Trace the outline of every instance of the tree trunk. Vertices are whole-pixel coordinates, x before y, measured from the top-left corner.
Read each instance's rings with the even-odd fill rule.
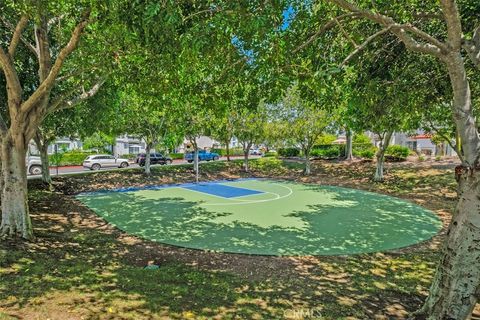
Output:
[[[463,165],[456,168],[455,172],[458,183],[458,192],[459,200],[451,223],[448,230],[443,251],[443,255],[434,277],[428,298],[419,313],[427,315],[429,319],[448,319],[463,320],[469,317],[478,299],[480,292],[480,201],[479,197],[480,189],[479,154],[479,136],[472,110],[470,88],[461,53],[455,53],[446,60],[454,95],[453,108],[453,114],[457,130],[457,148],[463,156]]]
[[[51,185],[52,183],[52,179],[50,173],[50,166],[48,154],[48,150],[49,142],[44,140],[42,135],[37,132],[37,133],[34,137],[34,141],[36,145],[40,155],[42,170],[42,181],[46,184]]]
[[[345,155],[345,160],[350,161],[353,159],[353,132],[349,129],[347,129],[346,132],[346,136]]]
[[[449,227],[443,251],[443,256],[439,264],[430,289],[430,293],[420,313],[428,315],[428,319],[454,319],[458,320],[467,319],[471,314],[476,303],[480,288],[480,217],[479,213],[480,201],[478,197],[480,193],[480,171],[471,172],[464,167],[457,167],[456,172],[459,183],[458,189],[459,199],[452,222]]]
[[[305,167],[304,174],[306,175],[310,175],[311,173],[311,169],[310,154],[310,150],[308,149],[304,149],[305,159]]]
[[[199,181],[199,165],[198,152],[198,148],[196,144],[194,146],[194,162],[195,180],[197,184]]]
[[[378,150],[376,156],[376,171],[374,177],[374,181],[377,182],[383,182],[384,180],[384,160],[385,152],[387,148],[389,145],[393,132],[388,132],[385,136],[383,140],[381,142]]]
[[[227,142],[226,145],[226,153],[227,161],[230,161],[230,151],[229,142]]]
[[[151,159],[150,154],[151,148],[150,144],[147,143],[146,146],[145,162],[144,171],[147,176],[150,176],[151,174]]]
[[[244,168],[245,172],[249,172],[249,147],[248,149],[244,149]]]
[[[374,177],[374,181],[379,182],[383,182],[384,180],[384,151],[380,151],[380,149],[377,153],[376,158],[376,169]]]
[[[41,160],[42,170],[42,181],[47,184],[50,185],[52,184],[52,179],[50,173],[50,168],[48,152],[48,143],[44,145],[43,144],[39,150]]]
[[[27,195],[27,178],[25,157],[27,149],[23,141],[23,136],[13,139],[9,133],[3,139],[1,147],[2,177],[2,183],[3,185],[1,199],[2,215],[2,219],[0,227],[0,237],[9,237],[20,236],[26,239],[33,239],[33,234],[32,225],[30,220]]]

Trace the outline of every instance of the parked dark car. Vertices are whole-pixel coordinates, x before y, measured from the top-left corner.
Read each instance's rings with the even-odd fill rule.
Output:
[[[150,161],[151,165],[158,164],[164,165],[167,164],[171,164],[172,162],[172,158],[164,156],[164,155],[157,153],[151,153],[150,156]],[[137,155],[136,161],[140,166],[144,166],[145,164],[146,154],[144,153],[140,153],[142,154]]]

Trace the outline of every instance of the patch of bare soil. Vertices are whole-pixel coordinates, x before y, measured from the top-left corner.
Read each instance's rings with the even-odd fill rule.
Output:
[[[141,268],[150,263],[160,265],[181,264],[210,272],[229,272],[253,285],[244,291],[278,292],[275,299],[287,299],[294,306],[316,307],[322,306],[326,319],[335,319],[337,315],[351,315],[350,319],[403,319],[420,306],[426,295],[438,256],[438,250],[456,201],[455,186],[450,168],[440,168],[430,165],[411,163],[407,165],[387,164],[386,180],[382,185],[371,180],[374,168],[372,163],[355,161],[351,163],[316,161],[311,176],[303,176],[300,169],[291,169],[286,173],[273,176],[261,171],[250,173],[256,176],[293,180],[299,182],[342,186],[383,193],[412,201],[434,211],[441,217],[445,227],[440,234],[429,241],[404,249],[383,253],[350,256],[322,257],[279,257],[218,253],[180,248],[144,240],[127,234],[113,227],[72,197],[79,192],[123,187],[179,183],[192,181],[194,172],[184,167],[154,171],[153,175],[147,178],[139,171],[100,172],[94,174],[54,178],[55,192],[40,191],[41,185],[37,182],[29,182],[32,196],[30,204],[37,238],[33,243],[9,243],[1,245],[7,248],[29,252],[42,252],[64,259],[66,254],[77,249],[86,250],[78,240],[93,233],[105,247],[112,245],[112,250],[106,250],[104,259],[117,259],[128,265]],[[201,180],[233,179],[247,176],[238,164],[228,164],[220,170],[203,170]]]

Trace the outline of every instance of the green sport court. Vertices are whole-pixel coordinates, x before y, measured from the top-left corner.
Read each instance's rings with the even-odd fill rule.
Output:
[[[268,255],[341,255],[365,253],[389,250],[409,246],[428,239],[435,235],[442,227],[441,221],[434,213],[412,203],[392,197],[354,189],[280,181],[257,179],[240,180],[121,189],[79,194],[77,198],[114,226],[130,234],[154,241],[177,246],[222,252]]]

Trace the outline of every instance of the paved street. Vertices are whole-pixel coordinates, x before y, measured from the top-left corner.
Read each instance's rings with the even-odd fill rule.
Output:
[[[95,172],[91,170],[84,168],[81,166],[65,166],[63,167],[58,167],[58,171],[56,167],[50,167],[50,172],[52,176],[58,175],[64,175],[80,173],[85,172]],[[118,168],[108,168],[100,169],[100,171],[117,170],[125,170],[131,168],[138,168],[139,166],[135,163],[130,163],[129,167],[124,169]],[[172,165],[184,165],[189,163],[182,159],[172,161]],[[234,159],[240,159],[244,157],[239,156],[235,156],[229,158]],[[252,159],[259,158],[259,156],[252,155],[248,158]],[[225,161],[228,159],[225,157],[221,157],[219,161]],[[35,178],[41,176],[35,176],[29,175],[29,178]],[[189,164],[192,165],[194,164]]]

